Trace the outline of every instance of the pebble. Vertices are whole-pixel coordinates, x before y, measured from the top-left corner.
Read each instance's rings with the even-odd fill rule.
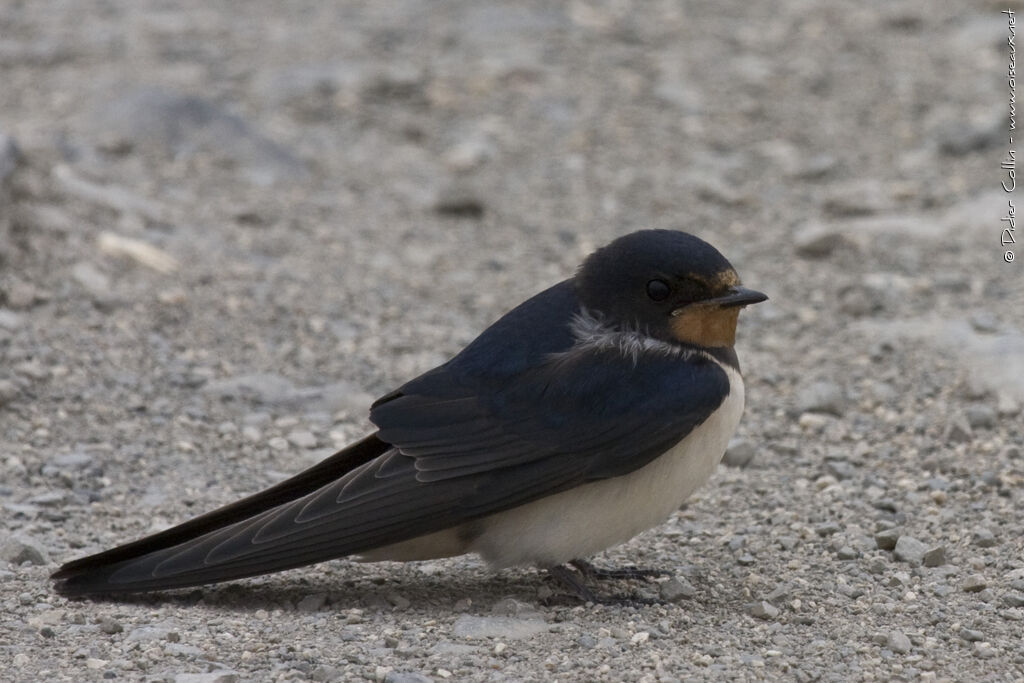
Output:
[[[36,360],[22,362],[16,365],[14,369],[19,374],[33,380],[40,381],[50,378],[50,369],[45,366]]]
[[[967,577],[961,584],[961,590],[965,592],[972,593],[980,592],[987,588],[988,584],[984,576],[978,574],[974,574]]]
[[[798,424],[803,430],[816,431],[823,429],[828,423],[828,418],[824,415],[819,413],[807,412],[800,415],[798,419]]]
[[[393,591],[387,593],[385,597],[389,603],[399,611],[408,609],[411,605],[411,601],[400,593]]]
[[[964,627],[959,630],[959,637],[968,642],[979,642],[984,640],[984,634],[978,630],[974,630]]]
[[[0,559],[9,563],[15,567],[26,563],[33,565],[44,565],[49,563],[49,556],[41,544],[31,537],[19,534],[14,534],[7,537],[0,545]]]
[[[332,683],[336,681],[341,681],[345,680],[344,671],[339,668],[331,666],[319,666],[312,670],[309,678],[317,683]]]
[[[851,586],[847,584],[839,584],[837,588],[837,592],[852,600],[855,600],[865,594],[865,590],[859,587]]]
[[[849,546],[841,546],[836,552],[837,559],[846,561],[847,560],[853,560],[860,557],[860,553]]]
[[[434,679],[421,673],[415,672],[403,672],[389,671],[384,677],[384,683],[432,683]]]
[[[902,530],[898,528],[893,528],[877,532],[874,536],[875,543],[879,549],[891,551],[895,549],[901,534]]]
[[[983,642],[974,643],[972,652],[975,656],[982,659],[989,659],[998,656],[998,652],[992,646],[989,642]]]
[[[57,490],[59,491],[51,491],[33,496],[27,500],[27,504],[43,507],[54,507],[61,506],[66,503],[69,493],[66,491]]]
[[[285,377],[272,373],[251,373],[209,382],[204,386],[203,391],[216,396],[224,400],[247,400],[268,405],[280,405],[288,403],[296,391],[294,384]]]
[[[965,416],[958,415],[953,417],[946,427],[943,438],[948,443],[952,444],[969,442],[972,437],[972,430],[970,424]]]
[[[747,613],[752,616],[759,619],[768,620],[775,619],[779,614],[779,610],[769,602],[763,600],[757,602],[751,603],[746,606]]]
[[[989,487],[998,488],[1002,486],[1002,480],[999,474],[989,470],[981,472],[980,480],[984,485]]]
[[[242,427],[241,432],[242,437],[248,441],[254,443],[261,441],[263,437],[262,431],[256,425],[246,425]]]
[[[18,330],[23,324],[24,316],[14,311],[3,308],[0,308],[0,328],[12,332]]]
[[[175,642],[174,639],[178,636],[167,627],[163,626],[149,624],[145,624],[134,628],[126,634],[124,638],[126,642],[140,642],[163,641]]]
[[[499,638],[509,640],[516,640],[530,637],[536,634],[548,631],[550,626],[541,619],[532,618],[528,619],[500,616],[479,616],[465,615],[458,618],[452,628],[452,633],[457,637],[470,639],[483,638]]]
[[[1017,415],[1021,412],[1021,403],[1007,392],[999,392],[997,399],[997,412],[1000,417],[1013,417]],[[0,327],[3,327],[2,315],[4,311],[0,310]]]
[[[12,381],[4,379],[0,379],[0,407],[8,404],[15,400],[19,394],[19,389]]]
[[[342,381],[320,386],[298,387],[288,379],[275,373],[248,373],[206,382],[202,391],[226,401],[238,400],[265,406],[290,409],[306,413],[315,412],[333,413],[339,410],[363,410],[374,399],[354,383]],[[247,424],[254,424],[247,415]]]
[[[688,116],[702,113],[705,107],[703,94],[695,85],[693,81],[681,66],[685,61],[680,55],[664,55],[659,66],[659,77],[654,90],[654,95],[665,102],[678,108],[682,114]]]
[[[444,162],[451,170],[460,173],[464,173],[474,170],[495,156],[494,146],[481,134],[458,142],[446,151],[443,156]]]
[[[910,536],[900,536],[893,550],[895,558],[899,561],[915,565],[920,565],[923,561],[924,556],[928,549],[926,545],[917,539]]]
[[[661,583],[659,587],[659,595],[662,600],[669,602],[677,602],[683,599],[689,599],[694,598],[697,594],[697,590],[687,579],[672,578]]]
[[[965,418],[972,429],[987,428],[992,428],[996,426],[997,418],[996,411],[986,405],[970,405],[965,410]]]
[[[879,213],[892,208],[892,202],[883,184],[874,180],[866,180],[836,185],[825,198],[822,207],[827,214],[838,217],[864,216]]]
[[[843,414],[846,401],[842,388],[836,382],[826,381],[818,381],[804,387],[799,391],[796,402],[797,410],[801,413],[824,413],[839,416]]]
[[[893,294],[892,284],[888,283],[880,283],[868,280],[841,287],[838,293],[838,307],[841,312],[853,317],[875,316],[887,309],[889,299]]]
[[[817,259],[827,257],[839,249],[854,246],[854,244],[841,230],[834,226],[816,222],[812,222],[800,227],[794,235],[794,247],[797,254],[803,257]]]
[[[978,119],[969,117],[965,120],[960,120],[941,127],[934,132],[937,149],[943,154],[950,156],[962,156],[993,146],[1003,139],[1003,123],[1002,118],[988,116]]]
[[[990,313],[986,311],[981,311],[971,315],[969,319],[971,326],[975,331],[985,333],[993,333],[997,332],[999,327],[997,319]]]
[[[1024,593],[1018,592],[1012,592],[1006,594],[1003,599],[1005,604],[1010,607],[1016,608],[1019,607],[1024,607]]]
[[[301,599],[296,606],[297,611],[305,613],[313,613],[319,611],[327,602],[328,594],[320,592],[308,595]]]
[[[511,598],[505,598],[496,602],[491,609],[491,614],[498,616],[508,616],[524,618],[541,618],[540,614],[535,606],[531,604]]]
[[[972,544],[984,548],[997,546],[1000,543],[991,530],[984,527],[976,527],[972,533]]]
[[[857,475],[857,470],[856,466],[844,460],[836,459],[830,459],[825,462],[825,470],[839,481],[853,479]]]
[[[111,282],[109,277],[98,269],[96,266],[89,262],[81,261],[72,266],[71,271],[72,278],[93,298],[105,298],[110,295],[111,287]]]
[[[293,430],[287,434],[287,440],[296,447],[310,449],[314,448],[318,445],[318,441],[315,435],[311,432],[307,430]]]
[[[0,283],[0,295],[4,295],[6,299],[6,305],[11,309],[18,311],[28,310],[50,299],[48,293],[28,282],[15,279],[6,283]]]
[[[835,534],[842,530],[842,528],[837,522],[826,522],[815,527],[815,532],[818,536],[827,537]]]
[[[908,636],[900,631],[891,631],[886,637],[885,646],[894,652],[904,654],[911,652],[912,644]]]
[[[101,617],[98,621],[99,629],[106,634],[111,635],[123,632],[124,629],[122,624],[115,620],[109,617]]]
[[[728,466],[732,467],[741,468],[748,466],[752,461],[756,454],[756,448],[753,442],[747,439],[733,439],[730,442],[723,457],[723,463]]]
[[[795,178],[803,180],[816,180],[823,179],[835,170],[839,166],[839,161],[835,156],[825,153],[820,153],[800,162],[796,167],[791,170],[791,175]]]
[[[484,215],[486,208],[485,202],[474,188],[464,183],[456,183],[444,187],[438,193],[434,201],[433,208],[436,213],[445,216],[459,218],[479,219]]]
[[[238,674],[233,671],[217,671],[208,673],[181,673],[174,675],[173,679],[174,683],[237,683],[241,680]]]
[[[101,252],[116,257],[130,259],[138,263],[161,273],[171,273],[177,271],[181,264],[174,256],[144,240],[120,235],[112,231],[103,231],[97,239],[97,244]]]
[[[926,551],[922,558],[923,565],[926,567],[938,567],[946,564],[946,550],[944,546],[936,546]]]
[[[79,451],[55,456],[50,459],[50,464],[60,469],[73,470],[78,470],[86,468],[93,463],[93,457],[87,453]]]

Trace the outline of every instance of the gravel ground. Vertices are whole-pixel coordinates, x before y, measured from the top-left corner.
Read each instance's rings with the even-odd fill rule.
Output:
[[[995,3],[789,1],[663,2],[392,2],[300,3],[131,0],[0,3],[0,679],[16,681],[111,679],[210,683],[240,680],[777,680],[1024,680],[1024,419],[1024,278],[998,246],[1007,142],[1007,22]],[[116,603],[69,602],[53,594],[46,577],[59,563],[167,526],[276,482],[365,432],[368,401],[452,355],[501,312],[567,275],[593,247],[640,227],[676,227],[704,236],[725,252],[748,283],[773,298],[743,314],[739,350],[747,376],[748,409],[725,466],[671,521],[596,560],[671,567],[676,578],[630,586],[666,602],[650,608],[544,605],[552,585],[535,570],[489,573],[473,558],[405,565],[339,562],[235,584]]]

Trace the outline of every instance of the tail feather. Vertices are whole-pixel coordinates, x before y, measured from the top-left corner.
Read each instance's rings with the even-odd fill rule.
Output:
[[[57,591],[67,596],[124,593],[189,586],[255,575],[303,565],[323,559],[323,549],[317,552],[307,548],[290,556],[278,556],[275,563],[268,564],[267,558],[238,563],[226,572],[224,567],[199,568],[178,576],[156,576],[151,571],[161,563],[177,554],[176,547],[207,547],[227,529],[241,526],[260,527],[258,523],[270,512],[297,501],[330,484],[386,453],[391,447],[373,434],[361,440],[278,485],[164,531],[106,551],[66,563],[52,575]],[[136,575],[138,580],[124,580],[129,575]],[[244,525],[247,520],[255,524]]]

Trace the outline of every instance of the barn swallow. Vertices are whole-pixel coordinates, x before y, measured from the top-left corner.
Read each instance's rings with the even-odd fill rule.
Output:
[[[365,561],[413,561],[476,553],[495,569],[525,564],[566,572],[565,563],[587,568],[586,558],[661,523],[711,476],[741,418],[745,391],[734,346],[739,309],[768,299],[763,293],[744,288],[731,264],[710,244],[680,231],[646,230],[623,236],[585,258],[575,276],[540,292],[496,321],[456,356],[373,402],[369,416],[377,431],[276,486],[162,532],[64,565],[53,576],[57,591],[67,596],[126,594],[201,585],[280,571],[351,555]]]

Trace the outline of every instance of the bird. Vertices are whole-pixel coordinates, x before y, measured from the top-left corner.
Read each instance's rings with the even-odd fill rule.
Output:
[[[275,486],[161,532],[63,565],[52,576],[56,592],[68,597],[115,596],[197,586],[271,573],[349,556],[362,561],[417,561],[476,553],[493,569],[527,565],[547,570],[582,599],[599,599],[583,579],[598,572],[587,558],[662,523],[712,475],[740,421],[745,401],[744,384],[734,346],[740,309],[767,300],[766,294],[744,287],[731,263],[711,244],[683,231],[650,228],[621,236],[586,257],[574,275],[533,296],[498,319],[451,359],[372,402],[368,416],[376,431]]]

